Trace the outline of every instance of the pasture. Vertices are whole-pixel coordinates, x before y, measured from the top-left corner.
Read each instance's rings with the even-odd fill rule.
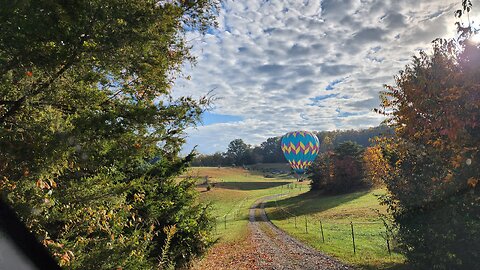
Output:
[[[302,242],[342,261],[363,269],[396,269],[402,266],[404,258],[396,252],[393,239],[389,239],[391,253],[388,252],[385,226],[379,218],[379,213],[386,213],[385,207],[380,205],[377,197],[385,193],[384,189],[366,190],[335,196],[326,196],[319,193],[310,192],[308,181],[300,183],[290,176],[284,174],[270,175],[261,167],[256,167],[259,171],[240,168],[195,167],[189,169],[187,175],[198,178],[198,184],[197,188],[200,193],[200,201],[211,203],[213,215],[217,218],[215,234],[218,239],[217,245],[234,245],[237,250],[249,245],[245,243],[248,236],[248,211],[251,205],[258,199],[269,195],[284,194],[276,200],[267,202],[265,208],[269,219],[277,226]],[[353,222],[355,242],[355,252],[354,254],[351,231],[351,222]],[[322,239],[320,228],[321,220],[324,234]],[[206,180],[212,187],[208,192]]]
[[[259,198],[266,196],[285,192],[294,194],[307,190],[308,186],[305,184],[296,186],[296,189],[289,189],[289,185],[295,182],[295,179],[284,175],[277,175],[275,178],[265,177],[263,173],[256,171],[251,171],[240,168],[195,167],[189,169],[187,174],[198,179],[199,184],[197,188],[200,193],[200,201],[211,203],[213,216],[217,218],[216,232],[219,242],[229,242],[238,240],[245,236],[247,231],[248,215],[248,210],[253,203]],[[208,181],[212,187],[209,192],[204,182],[206,177],[208,177]]]
[[[269,218],[275,225],[301,241],[316,249],[350,264],[365,269],[388,269],[392,267],[396,267],[404,261],[403,256],[396,252],[394,240],[389,236],[387,241],[386,227],[378,214],[386,214],[386,207],[379,205],[378,196],[386,192],[382,189],[375,189],[334,196],[326,196],[316,192],[306,192],[298,193],[293,196],[289,195],[267,203],[265,207]],[[353,238],[355,242],[355,253],[353,247]],[[352,226],[354,235],[352,240]],[[390,254],[388,249],[390,246]]]

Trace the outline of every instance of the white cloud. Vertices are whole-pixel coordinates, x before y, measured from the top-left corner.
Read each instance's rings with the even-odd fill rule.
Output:
[[[251,144],[257,144],[269,137],[278,136],[294,129],[325,130],[368,127],[378,125],[383,118],[371,111],[378,103],[378,94],[384,83],[392,84],[394,75],[407,64],[417,49],[428,49],[433,38],[453,36],[455,29],[453,11],[461,7],[458,0],[439,1],[396,0],[277,0],[273,1],[243,0],[225,0],[220,11],[218,31],[199,38],[197,34],[191,36],[194,55],[198,56],[198,64],[192,68],[187,67],[184,72],[192,77],[190,81],[179,79],[174,88],[174,95],[203,96],[212,88],[217,98],[213,113],[241,116],[243,121],[228,123],[219,123],[188,130],[186,152],[198,144],[201,152],[223,151],[232,139],[241,138]],[[331,94],[335,95],[325,99],[319,99]],[[342,82],[335,84],[330,84],[338,80]]]

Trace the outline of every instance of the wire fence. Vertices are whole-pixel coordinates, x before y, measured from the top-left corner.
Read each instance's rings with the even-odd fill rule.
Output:
[[[228,212],[223,215],[220,215],[215,218],[214,228],[217,235],[218,233],[218,227],[220,226],[226,230],[229,225],[228,224],[235,221],[238,221],[246,202],[252,197],[245,197],[238,203],[228,210]],[[281,195],[288,194],[296,189],[300,190],[309,188],[304,184],[289,183],[284,185],[280,185],[278,188],[282,193],[274,195]]]
[[[289,223],[293,221],[295,229],[304,230],[304,234],[317,234],[323,243],[327,243],[328,239],[327,234],[330,234],[331,240],[336,240],[349,238],[350,239],[353,253],[356,254],[358,245],[357,241],[360,237],[363,241],[383,239],[384,243],[385,249],[391,257],[392,251],[392,242],[393,234],[391,230],[391,224],[384,220],[380,219],[377,221],[342,221],[323,219],[313,215],[297,215],[278,204],[277,197],[274,201],[277,210],[278,208],[282,214],[284,219]]]
[[[216,216],[214,226],[215,224],[215,233],[219,232],[218,231],[218,224],[221,223],[226,231],[228,222],[235,221],[240,217],[241,213],[241,211],[246,201],[251,198],[249,197],[244,197],[240,202],[236,204],[231,208],[230,208],[228,212],[223,215],[217,217]]]

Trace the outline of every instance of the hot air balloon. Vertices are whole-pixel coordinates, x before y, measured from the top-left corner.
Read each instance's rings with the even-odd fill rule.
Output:
[[[306,131],[294,131],[286,134],[282,137],[281,144],[281,148],[287,160],[292,168],[296,174],[298,180],[301,180],[306,170],[313,162],[318,154],[319,148],[319,141],[316,135],[310,132]]]

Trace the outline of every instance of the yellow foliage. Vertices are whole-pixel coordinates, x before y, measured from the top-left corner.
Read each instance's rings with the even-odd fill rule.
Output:
[[[363,158],[367,174],[367,175],[375,186],[383,183],[383,181],[388,174],[391,170],[391,166],[387,162],[382,153],[380,146],[376,145],[378,146],[369,147],[365,150]]]

